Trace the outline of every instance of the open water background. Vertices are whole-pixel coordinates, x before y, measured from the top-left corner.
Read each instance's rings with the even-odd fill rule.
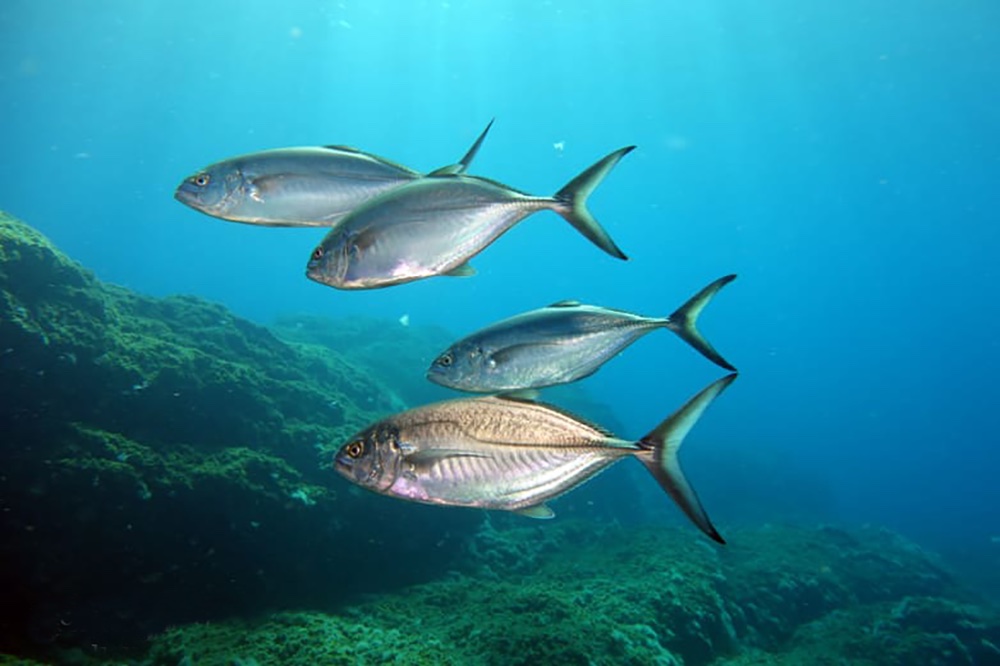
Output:
[[[998,193],[1000,184],[1000,4],[982,1],[704,2],[488,2],[484,0],[245,3],[6,0],[0,7],[0,207],[30,222],[102,278],[151,294],[196,293],[263,324],[290,312],[385,317],[388,326],[407,313],[413,326],[441,324],[459,335],[517,312],[567,298],[663,316],[703,285],[728,272],[740,273],[703,314],[702,331],[743,374],[693,432],[682,459],[720,529],[742,517],[765,521],[796,517],[891,526],[933,548],[1000,560],[996,415],[1000,344]],[[426,171],[456,160],[493,116],[498,119],[472,170],[530,192],[548,195],[602,155],[626,144],[638,145],[592,196],[591,208],[632,260],[626,264],[605,256],[552,213],[530,218],[473,261],[480,274],[472,279],[440,278],[374,292],[344,293],[305,280],[304,264],[323,231],[258,228],[210,219],[172,200],[178,181],[204,165],[240,153],[290,145],[351,144]],[[720,371],[664,332],[642,340],[584,384],[594,396],[611,404],[630,436],[639,436]],[[659,492],[639,472],[621,477],[620,493]]]

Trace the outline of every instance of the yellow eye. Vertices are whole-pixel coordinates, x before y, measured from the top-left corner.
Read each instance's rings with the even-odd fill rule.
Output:
[[[196,175],[193,179],[194,184],[200,187],[204,187],[208,185],[210,181],[210,176],[204,173]]]
[[[350,458],[355,459],[360,458],[364,451],[364,447],[362,443],[357,441],[348,445],[346,449],[346,453]]]

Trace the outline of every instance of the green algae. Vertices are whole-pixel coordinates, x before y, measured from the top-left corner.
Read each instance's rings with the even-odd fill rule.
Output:
[[[697,540],[691,530],[635,530],[570,522],[554,526],[499,531],[486,527],[470,545],[462,569],[445,578],[354,604],[334,614],[283,612],[249,621],[178,627],[152,639],[147,663],[172,665],[187,657],[195,664],[222,664],[251,659],[260,664],[687,664],[945,664],[990,663],[1000,627],[996,614],[963,599],[969,597],[932,558],[889,532],[776,527],[741,531],[732,539],[743,547],[723,550]],[[822,588],[816,598],[825,600],[818,608],[804,607],[801,589]],[[533,554],[530,565],[508,557],[508,553]],[[872,594],[870,583],[881,578],[893,581]],[[498,558],[489,554],[495,547],[504,551]]]
[[[338,355],[320,347],[294,348],[276,338],[266,329],[235,317],[221,306],[184,295],[155,300],[96,280],[91,273],[63,255],[36,231],[0,213],[0,339],[4,346],[4,366],[21,372],[23,402],[28,409],[47,402],[65,418],[115,419],[118,432],[146,442],[166,438],[202,447],[244,446],[285,452],[288,447],[311,446],[317,441],[338,442],[383,413],[368,398],[389,393],[385,386]]]
[[[234,447],[203,453],[188,445],[179,445],[163,450],[131,440],[121,435],[77,425],[68,450],[72,455],[53,461],[56,486],[59,473],[91,472],[96,480],[110,480],[116,483],[128,481],[143,489],[141,499],[150,499],[152,492],[173,492],[180,486],[188,490],[205,483],[220,483],[236,492],[243,491],[274,500],[287,501],[303,494],[313,499],[334,499],[337,495],[332,489],[306,482],[302,474],[281,457],[243,447]]]
[[[386,413],[391,391],[347,353],[313,344],[292,344],[214,304],[187,295],[153,299],[101,281],[57,250],[42,234],[0,212],[0,432],[0,492],[4,510],[0,546],[4,566],[0,572],[0,645],[24,651],[79,644],[132,644],[158,625],[224,616],[255,605],[281,605],[293,599],[324,608],[357,587],[384,560],[385,525],[406,514],[401,553],[417,553],[471,531],[479,520],[471,511],[442,525],[400,503],[374,503],[330,472],[331,453],[352,434]],[[447,567],[442,558],[429,558],[384,577],[386,586]],[[117,621],[106,622],[111,605]]]
[[[376,497],[331,479],[328,456],[345,437],[400,404],[432,399],[421,369],[446,341],[444,333],[373,321],[282,323],[277,334],[234,316],[221,306],[183,295],[154,300],[99,281],[22,223],[0,214],[0,423],[6,438],[0,457],[0,490],[4,511],[0,648],[61,663],[198,664],[828,664],[991,663],[1000,644],[996,614],[977,605],[935,558],[887,531],[773,527],[729,531],[730,547],[716,548],[688,529],[643,530],[571,521],[529,525],[515,517],[492,517],[473,535],[482,513],[417,506]],[[574,515],[573,504],[602,501],[600,479],[559,503],[560,515]],[[404,369],[411,378],[389,389],[376,375],[392,377]],[[25,642],[28,633],[40,638],[44,647]],[[634,497],[617,500],[634,510]]]

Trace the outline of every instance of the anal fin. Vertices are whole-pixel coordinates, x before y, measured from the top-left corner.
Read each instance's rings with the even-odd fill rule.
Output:
[[[476,270],[468,263],[464,263],[444,273],[445,276],[458,277],[469,277],[476,274]]]
[[[512,511],[515,513],[527,517],[538,519],[552,519],[555,515],[553,510],[544,503]]]

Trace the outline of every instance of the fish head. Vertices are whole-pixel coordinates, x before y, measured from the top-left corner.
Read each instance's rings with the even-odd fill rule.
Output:
[[[334,287],[344,287],[345,275],[350,262],[352,243],[352,234],[338,227],[333,227],[314,249],[307,264],[306,275],[311,280]]]
[[[437,357],[431,364],[426,374],[428,380],[443,386],[455,389],[475,392],[480,391],[489,391],[494,389],[492,378],[496,365],[488,351],[474,341],[462,341],[451,346]]]
[[[393,485],[400,471],[402,458],[398,429],[383,422],[371,427],[352,438],[339,449],[334,459],[334,467],[337,472],[353,483],[377,492],[384,492]]]
[[[396,282],[391,272],[382,268],[381,256],[373,252],[376,240],[372,234],[346,229],[341,225],[333,228],[314,250],[307,265],[306,274],[309,279],[341,289],[363,289],[387,286]]]
[[[175,199],[194,209],[215,217],[225,217],[233,209],[239,205],[245,194],[244,179],[241,171],[237,166],[225,162],[211,165],[184,179],[175,190]]]

